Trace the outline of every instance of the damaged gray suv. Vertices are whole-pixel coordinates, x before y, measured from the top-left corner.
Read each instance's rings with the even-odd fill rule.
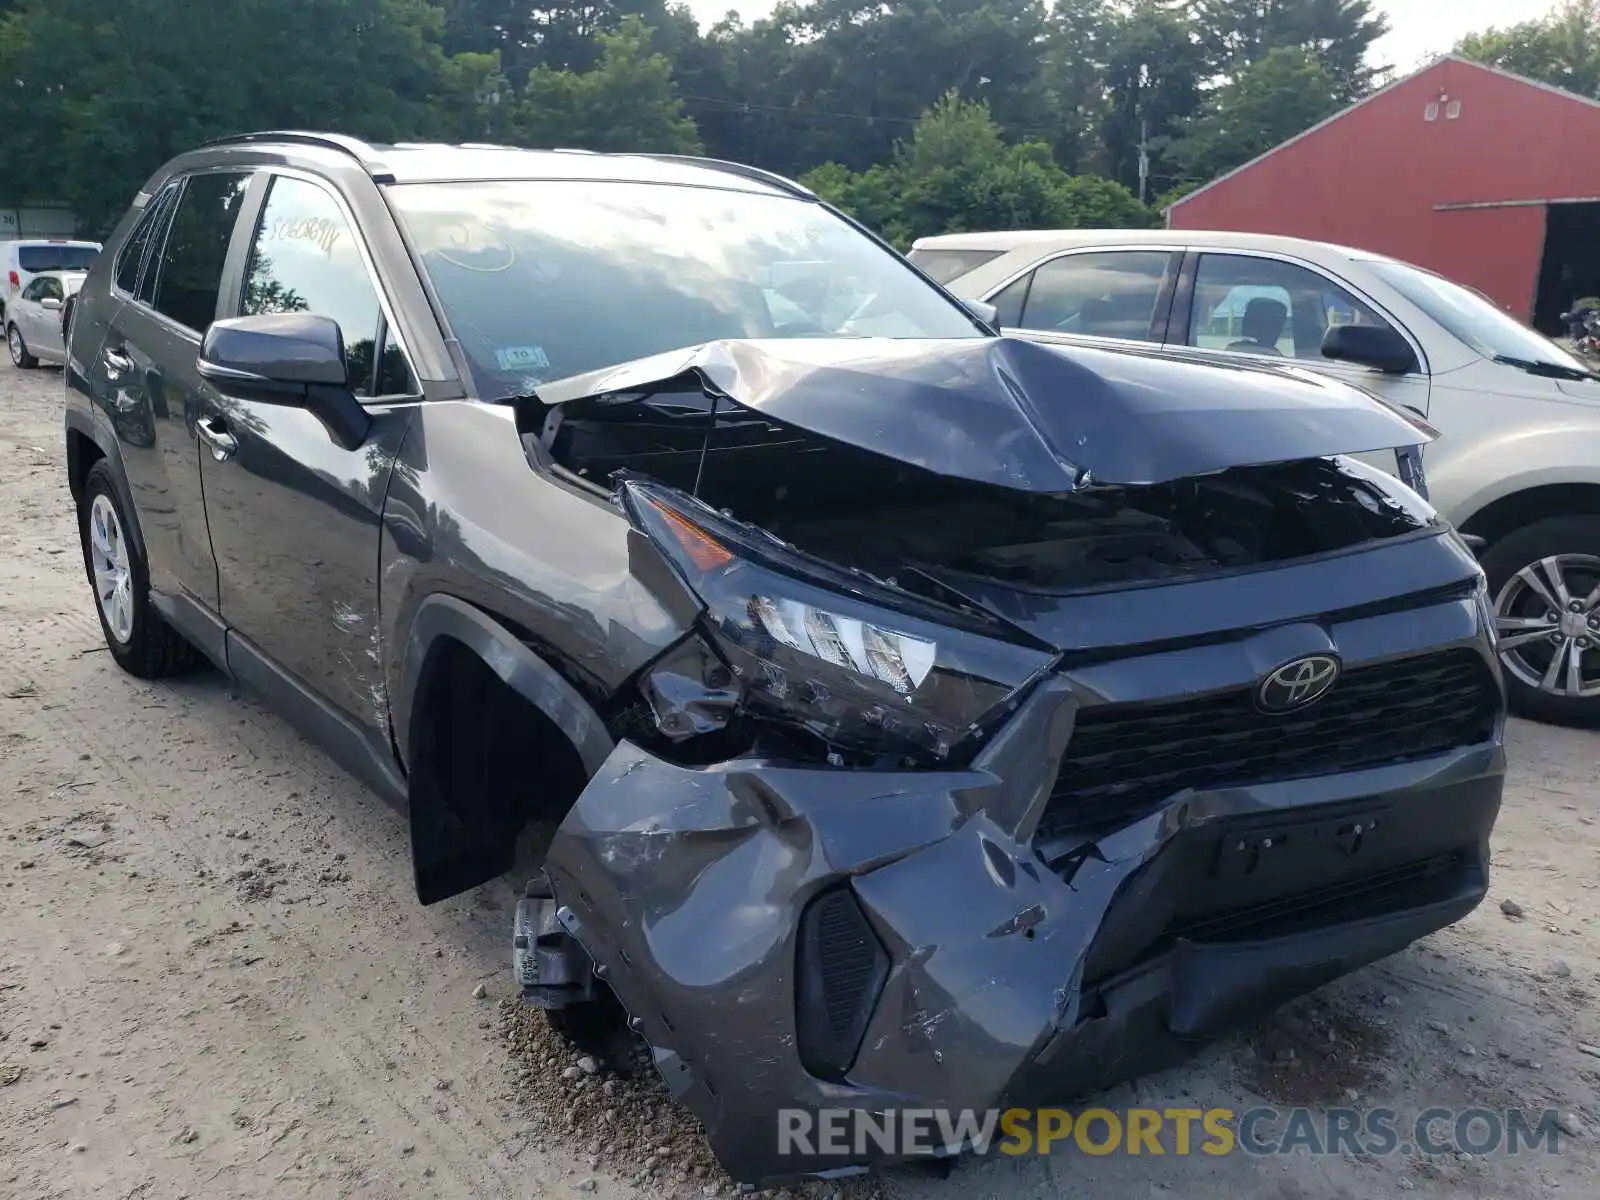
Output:
[[[1064,1100],[1179,1059],[1208,1037],[1462,917],[1482,899],[1503,774],[1503,699],[1481,569],[1418,492],[1356,457],[1426,441],[1417,425],[1353,388],[1272,365],[1196,366],[1129,349],[1054,348],[1000,336],[873,237],[786,179],[716,161],[475,147],[372,146],[332,136],[280,132],[231,139],[179,157],[152,177],[84,283],[69,330],[65,448],[86,563],[112,657],[143,678],[209,661],[264,697],[408,815],[418,896],[428,904],[537,859],[512,935],[524,995],[573,1028],[610,1009],[626,1018],[735,1179],[752,1182],[860,1167],[885,1150],[834,1154],[778,1137],[783,1110],[978,1109]]]

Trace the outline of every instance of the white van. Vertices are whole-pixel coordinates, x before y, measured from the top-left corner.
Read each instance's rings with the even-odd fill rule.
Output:
[[[5,309],[39,272],[49,271],[87,272],[103,249],[100,242],[47,238],[31,238],[0,241],[0,328],[4,328]]]

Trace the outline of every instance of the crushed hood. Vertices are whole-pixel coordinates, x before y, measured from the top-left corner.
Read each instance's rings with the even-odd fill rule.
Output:
[[[793,427],[948,476],[1022,491],[1060,493],[1095,484],[1138,486],[1241,467],[1410,446],[1430,440],[1422,430],[1356,388],[1270,365],[1201,365],[1141,350],[1054,346],[1003,337],[941,340],[851,339],[726,340],[653,356],[539,386],[536,397],[546,405],[610,398],[620,401],[672,391],[695,390]]]

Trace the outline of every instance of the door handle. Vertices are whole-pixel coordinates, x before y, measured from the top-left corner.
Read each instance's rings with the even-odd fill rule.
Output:
[[[224,422],[218,417],[208,416],[197,419],[195,428],[198,436],[210,449],[213,459],[219,462],[228,460],[237,452],[238,446],[236,438],[228,431]]]
[[[130,357],[116,349],[108,348],[102,352],[102,361],[110,377],[114,379],[130,372],[134,369],[134,363]]]

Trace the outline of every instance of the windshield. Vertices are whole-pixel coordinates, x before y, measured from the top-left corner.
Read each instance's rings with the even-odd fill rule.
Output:
[[[1584,365],[1555,343],[1507,315],[1475,291],[1427,271],[1393,261],[1369,261],[1371,269],[1395,288],[1399,293],[1453,335],[1486,358],[1503,357],[1533,362],[1552,363],[1581,372],[1588,371]]]
[[[391,186],[388,193],[487,398],[529,393],[540,383],[718,339],[819,337],[968,338],[987,336],[958,304],[928,284],[894,254],[814,202],[791,197],[658,184],[559,180],[404,184]]]
[[[92,245],[56,244],[21,245],[18,249],[18,265],[20,269],[32,273],[63,270],[86,271],[93,265],[100,252],[98,247]]]

